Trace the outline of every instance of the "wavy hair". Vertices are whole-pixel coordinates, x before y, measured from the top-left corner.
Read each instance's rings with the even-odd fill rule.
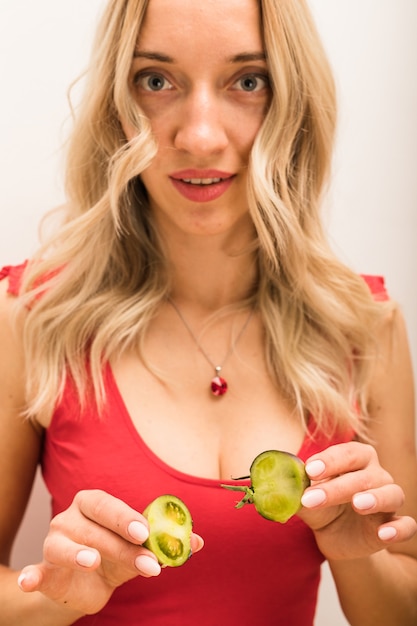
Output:
[[[328,243],[321,223],[320,208],[331,164],[336,118],[335,90],[331,71],[305,0],[260,0],[265,45],[273,93],[270,107],[251,151],[248,192],[250,209],[256,231],[259,277],[255,301],[265,327],[265,349],[271,375],[296,405],[304,424],[306,412],[314,415],[319,428],[326,432],[350,425],[360,433],[364,425],[358,414],[366,412],[366,393],[375,346],[372,333],[382,316],[381,306],[374,303],[363,280],[336,258]],[[82,103],[77,112],[67,157],[66,186],[68,200],[64,225],[31,262],[24,283],[24,301],[31,306],[25,322],[24,340],[28,365],[28,415],[52,414],[70,372],[83,399],[90,373],[99,406],[104,400],[103,363],[133,344],[142,349],[146,329],[161,302],[170,294],[170,283],[164,255],[153,225],[140,173],[149,165],[156,151],[149,124],[129,92],[129,75],[133,54],[149,0],[110,0],[99,25]],[[119,119],[138,129],[134,140],[127,142]]]

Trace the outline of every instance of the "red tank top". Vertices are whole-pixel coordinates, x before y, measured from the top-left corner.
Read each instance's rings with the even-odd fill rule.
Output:
[[[139,512],[156,496],[166,493],[175,494],[186,502],[193,516],[194,528],[205,540],[205,548],[182,567],[164,569],[159,577],[150,579],[136,578],[117,589],[104,609],[97,615],[84,617],[76,623],[80,626],[198,626],[309,626],[313,624],[322,558],[310,529],[296,516],[283,525],[262,519],[250,505],[238,511],[234,507],[236,495],[220,487],[219,481],[184,474],[167,465],[149,449],[134,426],[121,397],[110,367],[106,366],[104,378],[107,400],[104,415],[99,417],[93,401],[81,412],[72,382],[68,380],[62,400],[55,410],[51,424],[46,433],[42,459],[43,477],[51,495],[53,516],[66,508],[80,489],[102,489],[125,501]],[[307,435],[298,453],[302,460],[332,444],[352,439],[352,432],[333,440]],[[0,277],[8,275],[10,292],[17,293],[20,268],[5,268]],[[371,278],[367,280],[376,296],[385,299],[384,283],[378,278]],[[279,448],[279,441],[271,443],[271,448]]]

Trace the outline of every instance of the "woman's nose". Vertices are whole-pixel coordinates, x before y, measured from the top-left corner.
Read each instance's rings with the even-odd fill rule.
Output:
[[[201,157],[217,154],[223,151],[228,144],[228,139],[221,100],[219,96],[203,89],[189,94],[183,104],[182,110],[178,120],[174,140],[175,148]]]

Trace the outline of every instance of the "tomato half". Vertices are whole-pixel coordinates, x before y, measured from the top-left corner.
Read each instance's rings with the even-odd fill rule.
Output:
[[[246,504],[253,504],[260,515],[269,520],[284,523],[290,519],[301,507],[301,498],[304,491],[310,484],[303,461],[297,456],[287,452],[275,450],[271,450],[260,453],[253,461],[250,468],[250,476],[237,479],[251,478],[251,486],[241,486],[221,485],[227,489],[246,493],[241,501],[237,503],[236,508],[241,508]]]
[[[190,512],[182,500],[175,496],[169,495],[163,495],[158,497],[148,505],[143,513],[149,523],[150,534],[147,540],[143,545],[153,552],[161,565],[165,565],[175,567],[183,565],[189,558],[191,554],[191,549],[190,540],[192,529],[192,520]]]

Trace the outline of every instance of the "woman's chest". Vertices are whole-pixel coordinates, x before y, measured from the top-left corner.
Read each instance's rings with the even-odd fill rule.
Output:
[[[219,397],[212,394],[210,388],[211,372],[197,364],[191,369],[179,366],[161,376],[145,367],[138,358],[125,356],[112,366],[113,376],[127,412],[134,427],[144,441],[157,456],[170,466],[187,474],[216,479],[225,479],[235,476],[247,475],[251,462],[256,455],[267,449],[280,449],[297,453],[302,444],[305,433],[301,421],[279,390],[272,383],[263,366],[256,368],[244,362],[238,362],[224,374],[228,384],[227,393]]]

